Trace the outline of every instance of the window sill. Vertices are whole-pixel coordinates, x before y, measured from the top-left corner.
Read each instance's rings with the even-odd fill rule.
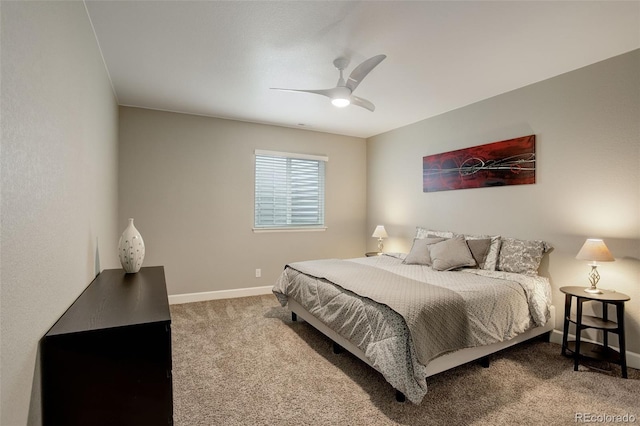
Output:
[[[252,228],[254,233],[264,233],[285,232],[322,232],[327,229],[326,225],[321,227],[292,227],[270,228]]]

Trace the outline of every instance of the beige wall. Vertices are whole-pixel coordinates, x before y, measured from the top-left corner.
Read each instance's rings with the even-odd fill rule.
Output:
[[[38,341],[95,276],[97,240],[99,244],[101,268],[119,266],[115,254],[117,242],[117,106],[83,2],[2,2],[1,9],[1,115],[2,119],[1,196],[1,406],[0,425],[40,424],[39,394],[40,390],[36,359]]]
[[[558,288],[569,285],[587,285],[588,263],[574,259],[586,237],[602,237],[617,260],[612,263],[603,263],[599,268],[602,288],[612,288],[631,296],[626,315],[628,349],[640,354],[640,50],[630,53],[368,139],[367,148],[368,194],[368,229],[377,224],[384,224],[391,237],[386,244],[387,250],[408,251],[416,225],[467,233],[487,233],[526,239],[544,239],[556,247],[543,262],[542,273],[552,279],[554,303],[558,308],[555,327],[562,329],[563,296]],[[530,134],[536,134],[537,166],[536,185],[473,189],[430,193],[422,193],[422,157],[429,155]],[[373,250],[375,242],[369,241],[368,248]]]
[[[119,225],[123,230],[130,216],[146,242],[145,265],[165,265],[169,294],[181,294],[272,285],[287,262],[318,258],[363,256],[365,246],[366,166],[365,139],[279,127],[197,116],[125,107],[120,107],[120,146]],[[326,171],[326,232],[256,233],[252,231],[254,211],[254,149],[329,155]],[[255,268],[262,269],[262,278],[255,278]]]

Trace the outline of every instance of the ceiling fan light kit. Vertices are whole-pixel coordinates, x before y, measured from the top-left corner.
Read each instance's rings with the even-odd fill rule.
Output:
[[[331,101],[333,105],[339,108],[342,108],[347,106],[351,103],[349,99],[345,98],[335,98]]]
[[[338,86],[333,90],[334,94],[331,101],[333,105],[340,108],[348,106],[351,102],[350,99],[351,95],[351,91],[345,87]]]
[[[311,93],[329,97],[333,105],[340,108],[345,107],[351,104],[361,107],[373,112],[376,109],[373,103],[365,99],[354,96],[353,92],[367,75],[381,62],[386,58],[386,55],[377,55],[363,62],[353,70],[346,82],[343,77],[343,70],[349,65],[349,59],[341,57],[333,61],[334,66],[339,70],[340,75],[336,87],[329,89],[312,90],[294,89],[270,88],[274,90]]]

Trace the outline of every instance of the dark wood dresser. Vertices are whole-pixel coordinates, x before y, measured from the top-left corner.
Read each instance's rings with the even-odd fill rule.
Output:
[[[41,340],[43,425],[173,425],[172,373],[170,314],[163,266],[142,268],[137,274],[126,274],[122,269],[106,270],[100,273]]]

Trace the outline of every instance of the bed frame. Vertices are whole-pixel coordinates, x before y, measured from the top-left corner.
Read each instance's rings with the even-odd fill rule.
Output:
[[[431,361],[427,366],[427,377],[431,376],[475,360],[482,360],[483,366],[488,367],[488,360],[487,356],[509,347],[542,335],[547,334],[547,340],[555,325],[555,306],[550,306],[550,318],[544,326],[532,328],[507,341],[499,342],[489,345],[462,349],[439,357]],[[292,320],[296,321],[299,316],[334,342],[334,352],[338,353],[340,348],[344,348],[370,366],[375,369],[371,364],[363,351],[323,323],[306,310],[303,306],[289,297],[288,304],[292,314]],[[396,390],[396,399],[402,403],[405,399],[404,394]]]

